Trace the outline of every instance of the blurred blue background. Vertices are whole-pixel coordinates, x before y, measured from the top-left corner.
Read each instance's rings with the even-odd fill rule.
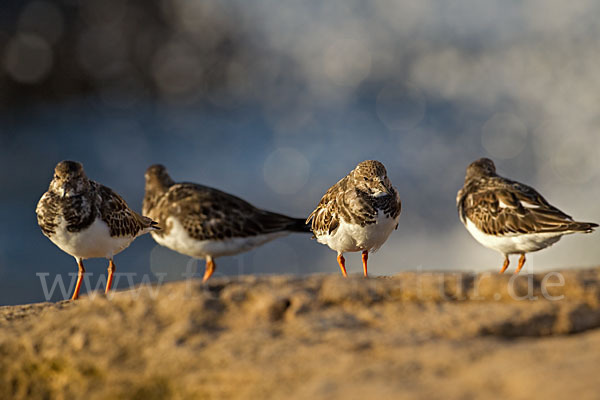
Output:
[[[116,190],[134,209],[141,210],[145,170],[151,163],[165,163],[175,181],[193,181],[231,192],[262,208],[306,218],[325,191],[363,159],[382,160],[404,203],[399,228],[380,251],[369,259],[373,276],[420,269],[482,271],[499,269],[503,257],[475,243],[456,216],[455,197],[469,162],[484,155],[495,160],[502,174],[535,186],[555,205],[579,219],[600,222],[600,134],[600,22],[597,2],[529,1],[523,4],[500,1],[373,1],[189,0],[139,1],[105,0],[8,1],[0,9],[0,221],[0,305],[45,300],[38,273],[48,273],[48,285],[60,274],[68,284],[76,262],[41,235],[33,210],[50,181],[54,165],[65,158],[82,161],[88,176]],[[303,235],[291,235],[239,256],[217,259],[217,275],[281,273],[292,274],[339,273],[334,252]],[[131,273],[135,283],[147,278],[175,280],[189,267],[201,274],[204,266],[156,245],[150,236],[144,236],[115,258],[118,272]],[[597,265],[600,257],[597,234],[566,237],[557,246],[528,256],[528,271]],[[106,270],[107,260],[86,261],[93,287]],[[349,272],[360,272],[360,256],[347,256]],[[116,286],[128,287],[125,277]]]

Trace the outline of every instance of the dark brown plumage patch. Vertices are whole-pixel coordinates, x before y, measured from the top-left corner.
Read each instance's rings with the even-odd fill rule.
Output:
[[[97,200],[96,204],[100,217],[109,227],[111,236],[135,236],[145,229],[152,227],[156,227],[157,223],[149,218],[138,214],[129,208],[124,200],[116,193],[109,188],[92,181],[92,187],[94,187],[97,194]]]
[[[48,237],[54,234],[58,224],[58,216],[61,211],[58,202],[53,199],[53,195],[49,192],[46,192],[42,197],[39,202],[36,209],[36,214],[38,223],[44,235]]]
[[[302,220],[259,209],[239,198],[216,189],[192,183],[174,183],[161,166],[151,166],[146,173],[146,190],[143,209],[144,214],[157,221],[164,229],[155,233],[161,236],[169,234],[171,228],[167,223],[168,218],[176,218],[192,238],[199,240],[220,240],[249,237],[285,231],[296,232],[311,232]]]

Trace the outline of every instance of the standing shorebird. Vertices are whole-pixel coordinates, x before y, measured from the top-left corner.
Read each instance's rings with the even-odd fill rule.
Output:
[[[457,206],[460,218],[469,232],[480,244],[504,254],[505,260],[500,273],[504,272],[509,265],[509,255],[521,254],[515,274],[519,273],[525,262],[525,254],[543,249],[557,242],[565,234],[593,232],[597,224],[585,222],[576,222],[569,216],[550,204],[533,188],[497,175],[493,160],[482,158],[468,165],[464,186],[457,194]]]
[[[364,276],[368,276],[367,267],[368,252],[374,252],[382,246],[393,230],[397,229],[401,208],[401,203],[398,192],[392,185],[383,164],[377,161],[370,160],[359,163],[356,168],[330,188],[322,198],[317,207],[310,215],[306,222],[312,221],[312,230],[318,242],[327,245],[338,254],[337,259],[344,278],[347,275],[343,253],[362,251],[363,270]]]
[[[148,218],[140,215],[130,209],[122,198],[109,188],[87,178],[82,166],[79,162],[69,161],[61,161],[55,168],[55,173],[48,190],[41,198],[36,207],[37,220],[43,234],[61,249],[75,258],[79,268],[78,278],[72,298],[74,300],[78,298],[85,270],[82,260],[90,258],[109,258],[108,276],[105,293],[111,289],[115,267],[113,257],[129,246],[135,238],[150,231],[158,229],[155,222]]]
[[[234,255],[250,250],[276,238],[295,232],[309,233],[310,229],[302,220],[259,209],[239,198],[216,189],[193,183],[174,183],[163,165],[152,165],[147,170],[145,176],[145,195],[143,203],[143,213],[156,220],[163,229],[151,234],[157,243],[185,255],[206,260],[206,266],[203,282],[207,281],[215,271],[215,257]]]

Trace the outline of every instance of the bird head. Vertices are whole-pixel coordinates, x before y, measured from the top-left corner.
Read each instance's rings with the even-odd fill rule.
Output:
[[[61,161],[56,165],[53,178],[50,184],[50,190],[62,197],[69,197],[76,196],[86,191],[89,187],[89,181],[85,173],[81,163],[74,161]]]
[[[357,188],[370,194],[375,197],[380,197],[388,195],[393,196],[394,190],[390,180],[387,175],[387,172],[384,166],[381,162],[373,160],[369,160],[359,163],[353,172],[354,183]]]
[[[493,161],[487,158],[481,158],[471,163],[467,168],[465,180],[478,179],[483,177],[496,176],[496,170],[495,165]]]
[[[143,204],[143,212],[148,213],[150,209],[154,207],[158,200],[174,183],[167,171],[166,167],[160,164],[154,164],[147,168],[145,175],[145,194]]]

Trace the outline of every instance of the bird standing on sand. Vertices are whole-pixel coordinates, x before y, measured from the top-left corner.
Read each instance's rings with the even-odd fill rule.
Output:
[[[314,235],[318,242],[327,245],[338,254],[337,259],[344,278],[347,275],[343,253],[362,251],[363,270],[364,276],[368,276],[367,266],[368,252],[374,252],[382,246],[393,230],[397,229],[401,208],[401,203],[398,192],[392,185],[388,177],[384,165],[378,161],[368,160],[358,164],[356,168],[330,188],[322,198],[317,207],[310,215],[306,222],[312,221],[312,228]]]
[[[163,229],[151,234],[157,243],[185,255],[206,260],[206,266],[203,282],[207,281],[215,271],[215,257],[234,255],[250,250],[276,238],[295,232],[309,233],[310,229],[302,220],[259,209],[239,198],[216,189],[193,183],[174,183],[163,165],[152,165],[147,170],[145,176],[145,195],[143,203],[143,213],[157,221]]]
[[[41,198],[36,207],[37,220],[43,234],[61,249],[75,258],[79,267],[78,277],[72,299],[77,300],[85,270],[83,263],[84,259],[101,257],[109,259],[108,276],[105,293],[111,289],[115,267],[113,257],[129,246],[134,239],[147,232],[158,229],[155,222],[148,218],[140,215],[130,209],[122,198],[109,188],[87,178],[82,165],[74,161],[61,161],[55,168],[55,173],[48,190]]]
[[[509,254],[521,254],[516,272],[517,275],[526,261],[525,254],[543,249],[557,242],[565,234],[593,232],[597,224],[585,222],[576,222],[569,216],[550,204],[533,188],[497,175],[493,160],[482,158],[468,165],[464,186],[457,194],[457,206],[460,218],[471,235],[481,244],[503,254],[505,261],[500,273],[504,272],[509,265]]]

